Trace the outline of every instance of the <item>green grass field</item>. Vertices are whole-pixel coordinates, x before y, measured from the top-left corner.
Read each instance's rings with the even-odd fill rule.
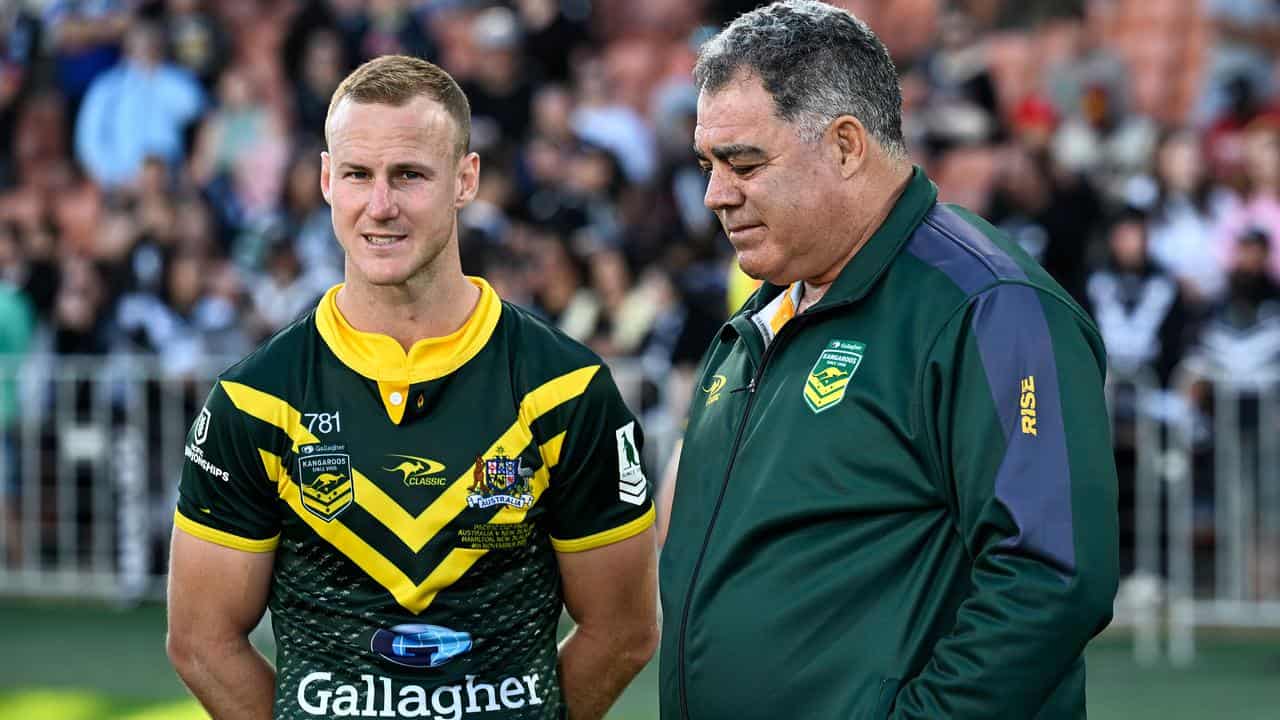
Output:
[[[192,720],[206,717],[190,699],[169,667],[163,651],[163,608],[152,606],[116,611],[97,606],[79,607],[56,603],[23,603],[8,601],[0,604],[0,720]],[[1275,720],[1280,717],[1280,634],[1202,633],[1196,666],[1183,671],[1164,667],[1142,669],[1133,664],[1128,637],[1116,631],[1097,640],[1088,653],[1090,718],[1105,720]],[[652,665],[634,683],[609,718],[615,720],[648,720],[656,717],[656,668]]]

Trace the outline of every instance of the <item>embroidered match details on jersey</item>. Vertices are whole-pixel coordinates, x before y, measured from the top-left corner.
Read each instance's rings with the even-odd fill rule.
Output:
[[[1036,425],[1036,405],[1035,382],[1034,376],[1026,376],[1021,382],[1020,408],[1021,426],[1021,433],[1036,436],[1037,432]]]

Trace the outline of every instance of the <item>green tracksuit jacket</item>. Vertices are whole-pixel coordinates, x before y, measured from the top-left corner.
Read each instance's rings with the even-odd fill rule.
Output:
[[[660,660],[662,720],[931,718],[935,719],[1085,718],[1084,645],[1109,622],[1118,577],[1116,474],[1103,395],[1105,356],[1100,336],[1087,316],[1036,263],[993,227],[963,209],[937,204],[934,186],[918,169],[883,225],[847,266],[821,301],[789,322],[769,341],[767,306],[784,290],[767,284],[720,330],[699,370],[660,570],[664,620]]]

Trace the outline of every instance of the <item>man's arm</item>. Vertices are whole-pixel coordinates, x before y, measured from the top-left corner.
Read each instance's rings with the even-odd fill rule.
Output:
[[[1023,285],[1006,285],[989,290],[965,313],[960,313],[938,345],[923,389],[930,426],[936,429],[939,469],[951,502],[955,527],[972,560],[969,592],[957,610],[951,631],[937,642],[924,668],[898,692],[891,718],[1036,718],[1081,659],[1085,644],[1110,621],[1118,577],[1118,527],[1116,475],[1103,389],[1104,357],[1101,342],[1082,317],[1063,301]]]
[[[167,653],[179,676],[215,720],[271,720],[275,678],[274,670],[249,642],[248,635],[264,614],[272,573],[275,552],[246,552],[207,542],[175,527],[172,538],[168,591],[168,624]]]
[[[557,554],[566,608],[577,626],[561,644],[559,660],[560,680],[570,720],[597,720],[603,717],[624,689],[653,656],[658,640],[655,531],[651,527],[636,535],[609,545],[581,552],[561,552]]]

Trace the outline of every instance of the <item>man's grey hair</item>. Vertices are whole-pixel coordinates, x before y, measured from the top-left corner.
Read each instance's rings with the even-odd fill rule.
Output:
[[[777,116],[795,126],[798,136],[806,142],[816,141],[831,121],[844,114],[857,118],[890,156],[906,159],[907,153],[901,127],[901,92],[896,69],[886,47],[865,23],[847,11],[813,0],[783,0],[743,14],[701,47],[694,71],[695,83],[701,93],[716,93],[744,72],[756,76],[773,99]]]

